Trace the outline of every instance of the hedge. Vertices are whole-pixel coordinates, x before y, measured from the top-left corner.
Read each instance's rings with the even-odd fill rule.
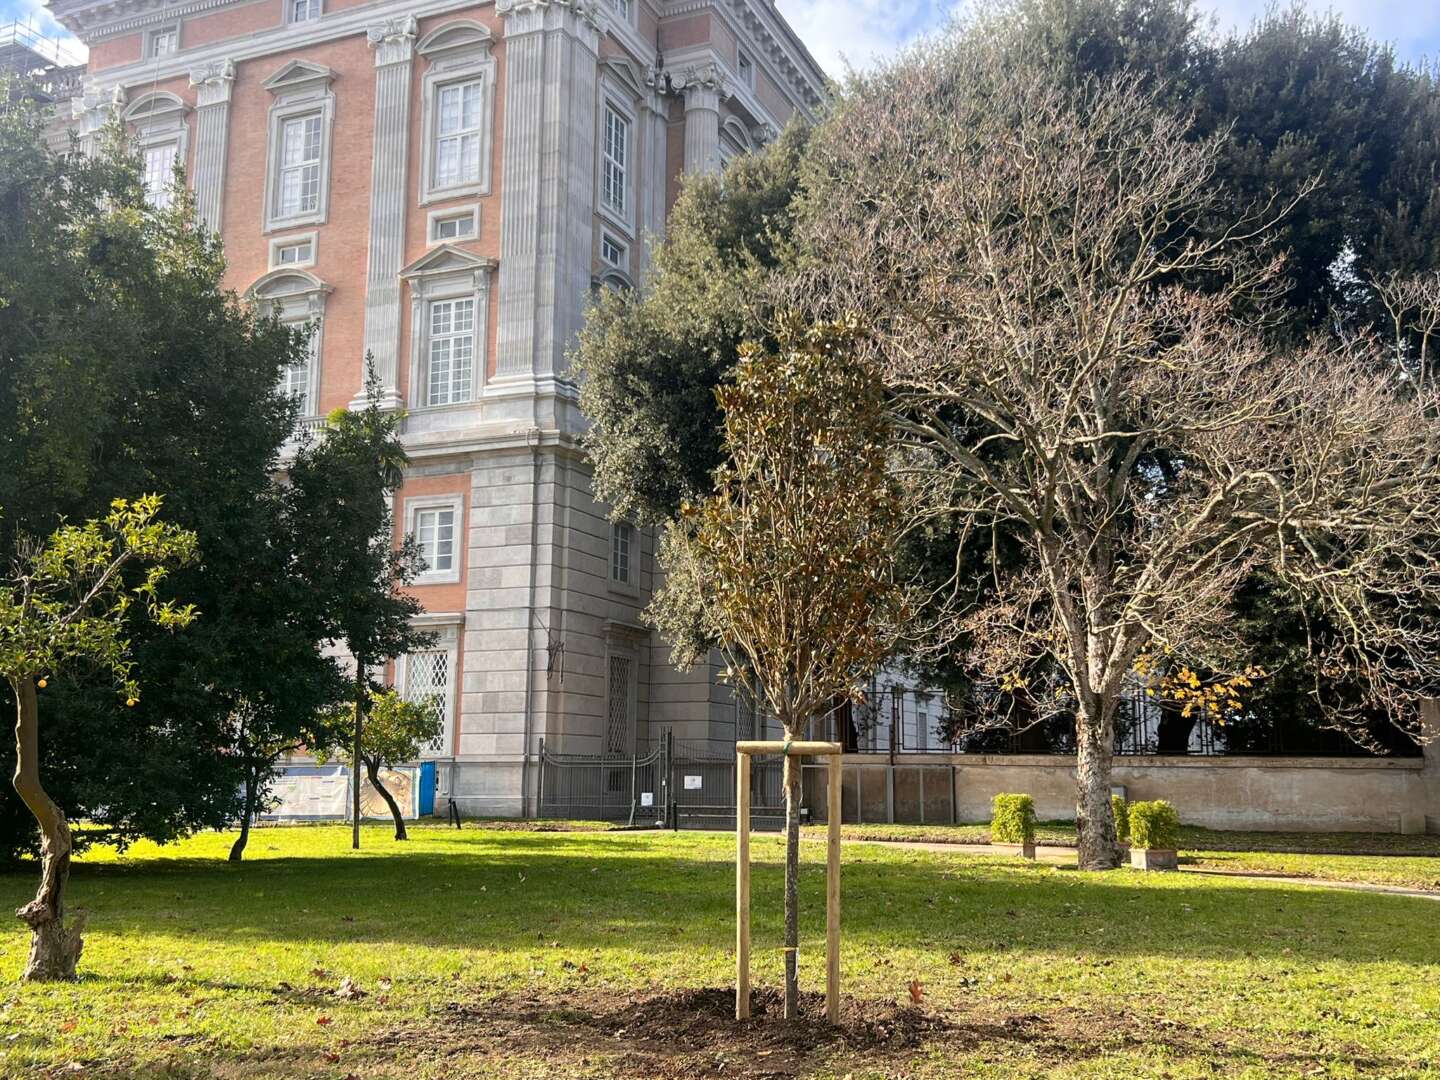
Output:
[[[992,819],[990,833],[991,842],[1017,844],[1034,843],[1036,820],[1033,798],[1027,794],[1001,793],[994,797],[992,805]]]
[[[1179,817],[1173,805],[1163,800],[1145,802],[1133,802],[1129,808],[1129,828],[1132,847],[1168,850],[1178,848],[1179,832]]]
[[[1117,841],[1123,844],[1130,840],[1129,806],[1125,798],[1117,794],[1112,794],[1111,799],[1113,817],[1115,822]]]

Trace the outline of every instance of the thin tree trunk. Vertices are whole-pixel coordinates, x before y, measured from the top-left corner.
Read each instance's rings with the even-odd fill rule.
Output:
[[[395,825],[395,840],[408,840],[404,819],[396,801],[388,790],[382,783],[379,777],[379,761],[375,759],[367,759],[365,763],[369,781],[386,803],[392,814]]]
[[[71,834],[63,812],[48,796],[39,779],[38,706],[34,681],[28,678],[10,680],[16,700],[16,765],[12,786],[38,822],[41,835],[41,879],[34,900],[17,910],[16,916],[32,929],[31,952],[21,976],[22,981],[51,981],[74,980],[82,945],[83,919],[67,928],[64,923],[64,895],[68,879],[72,849]]]
[[[240,862],[247,845],[251,823],[255,810],[259,768],[251,765],[246,772],[246,786],[243,816],[239,835],[232,845],[228,858],[230,862]]]
[[[1077,718],[1077,799],[1076,818],[1080,868],[1086,870],[1112,869],[1120,865],[1120,852],[1115,829],[1111,799],[1111,783],[1114,743],[1113,724],[1115,703],[1105,703],[1098,695],[1087,695],[1081,702]]]
[[[361,798],[361,746],[363,721],[368,693],[365,661],[360,657],[356,657],[357,668],[356,675],[351,771],[353,785],[352,800],[352,850],[360,850]]]
[[[801,798],[800,763],[798,759],[787,754],[783,760],[783,777],[785,792],[786,822],[786,850],[784,884],[784,1017],[791,1020],[798,1015],[798,889],[800,826],[799,815]]]

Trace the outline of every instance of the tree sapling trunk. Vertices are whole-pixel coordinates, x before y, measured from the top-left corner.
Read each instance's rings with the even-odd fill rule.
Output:
[[[798,877],[799,872],[801,771],[798,759],[788,754],[783,758],[783,778],[785,791],[786,845],[784,884],[784,1018],[793,1019],[798,1015]]]
[[[17,910],[16,916],[32,930],[31,950],[21,978],[28,981],[73,981],[82,947],[83,919],[68,928],[64,923],[64,896],[69,873],[72,848],[71,833],[62,810],[48,797],[39,779],[38,708],[35,683],[29,677],[10,680],[17,706],[16,735],[16,765],[13,781],[15,790],[37,821],[41,835],[41,882],[33,900]]]
[[[259,765],[253,765],[246,769],[244,810],[239,834],[233,844],[228,856],[229,862],[240,862],[248,843],[251,822],[255,812],[259,774]]]
[[[370,783],[381,796],[389,808],[395,823],[395,840],[407,840],[408,836],[404,819],[396,800],[380,780],[379,773],[380,761],[375,758],[367,758],[365,762],[366,772]]]
[[[360,850],[361,797],[361,771],[362,759],[361,754],[363,721],[368,694],[366,666],[362,658],[357,657],[351,772],[353,785],[352,796],[352,850]]]
[[[1106,870],[1120,865],[1120,852],[1116,836],[1111,797],[1111,780],[1114,742],[1113,727],[1115,703],[1103,701],[1098,695],[1086,695],[1081,701],[1077,727],[1077,751],[1076,768],[1077,790],[1076,824],[1079,868],[1085,870]]]

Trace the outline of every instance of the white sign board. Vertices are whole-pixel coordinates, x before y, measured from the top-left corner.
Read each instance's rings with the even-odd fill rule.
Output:
[[[652,792],[642,792],[640,795],[640,803],[641,807],[646,808],[654,807],[654,797]]]
[[[700,790],[702,787],[702,776],[698,775],[684,775],[684,790]]]

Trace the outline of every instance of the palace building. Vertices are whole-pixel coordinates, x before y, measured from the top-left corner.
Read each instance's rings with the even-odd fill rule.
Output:
[[[404,409],[409,469],[395,500],[396,529],[415,535],[430,567],[415,586],[437,646],[396,660],[393,679],[406,694],[440,694],[447,716],[446,736],[432,748],[441,787],[467,815],[533,813],[540,741],[575,753],[630,755],[666,729],[690,740],[733,740],[737,708],[713,669],[678,674],[667,663],[668,647],[640,619],[655,577],[653,535],[611,518],[593,496],[581,440],[585,427],[566,356],[595,288],[642,286],[651,245],[686,173],[707,172],[775,137],[791,117],[814,118],[826,92],[822,71],[769,0],[51,0],[53,14],[90,49],[65,114],[84,143],[116,116],[131,130],[152,199],[167,200],[180,163],[202,220],[224,240],[230,286],[286,319],[315,324],[308,361],[286,372],[285,387],[304,402],[302,427],[317,427],[329,411],[363,401],[364,356],[373,355],[387,405]]]

